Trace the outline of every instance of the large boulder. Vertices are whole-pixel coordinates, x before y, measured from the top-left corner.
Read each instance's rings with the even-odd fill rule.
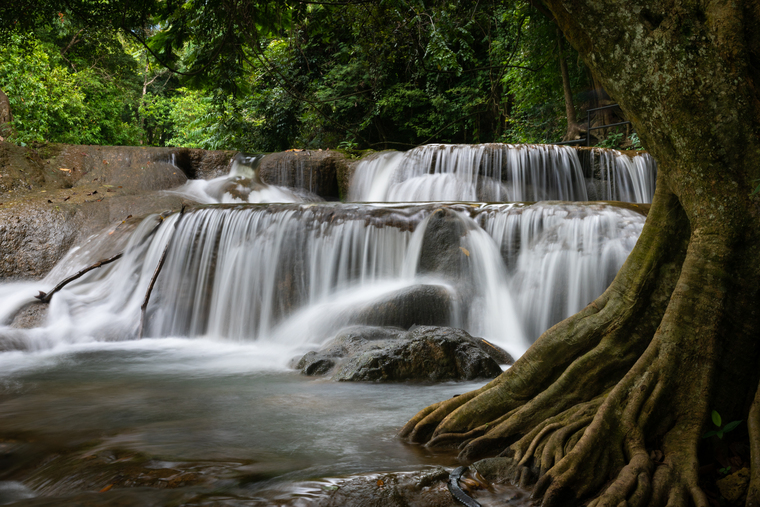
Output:
[[[418,284],[394,292],[358,310],[350,320],[354,323],[375,326],[393,326],[408,329],[416,325],[425,325],[446,326],[452,322],[453,294],[446,287],[439,285]]]
[[[330,375],[333,381],[404,381],[408,380],[429,381],[468,380],[479,378],[494,378],[502,372],[498,362],[509,363],[513,362],[509,354],[485,340],[474,338],[462,329],[444,327],[420,326],[408,331],[399,328],[367,326],[354,326],[343,330],[332,340],[319,350],[310,352],[293,362],[292,366],[306,375]]]
[[[258,168],[258,174],[262,181],[268,184],[306,190],[325,199],[334,201],[339,200],[341,195],[338,183],[338,175],[347,173],[347,163],[345,156],[338,152],[327,150],[301,150],[275,153],[268,155],[262,159]]]

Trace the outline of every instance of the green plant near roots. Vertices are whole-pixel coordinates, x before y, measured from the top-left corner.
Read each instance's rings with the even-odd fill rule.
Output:
[[[722,439],[723,435],[735,429],[742,421],[742,420],[733,421],[722,427],[722,419],[720,415],[717,411],[713,410],[711,414],[711,418],[713,423],[718,429],[706,432],[702,438],[708,438],[712,436],[716,436],[720,439]]]
[[[629,137],[629,139],[631,143],[633,149],[638,150],[642,150],[643,148],[641,142],[637,133],[632,133]]]

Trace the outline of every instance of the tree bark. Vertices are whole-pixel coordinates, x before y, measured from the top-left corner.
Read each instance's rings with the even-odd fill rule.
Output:
[[[499,454],[510,460],[515,479],[523,484],[536,483],[534,494],[546,506],[564,506],[589,501],[592,506],[709,505],[698,481],[699,453],[712,409],[729,421],[750,418],[750,443],[760,442],[757,408],[749,411],[760,379],[760,261],[760,195],[750,195],[760,174],[760,96],[756,85],[760,75],[760,8],[757,3],[690,3],[674,0],[653,3],[633,0],[624,9],[610,0],[547,0],[558,24],[602,85],[619,104],[658,163],[657,189],[649,216],[637,244],[610,287],[584,310],[550,329],[504,374],[479,390],[427,407],[408,423],[400,434],[408,440],[430,446],[457,446],[464,461]],[[753,477],[760,477],[760,444],[752,446]]]
[[[567,129],[563,141],[580,139],[581,127],[578,123],[572,96],[572,92],[567,65],[562,49],[563,41],[562,33],[558,33],[558,57],[562,80],[567,122]]]
[[[12,114],[9,100],[6,94],[0,89],[0,136],[5,137],[8,135],[10,128],[8,125],[12,122],[13,118]]]

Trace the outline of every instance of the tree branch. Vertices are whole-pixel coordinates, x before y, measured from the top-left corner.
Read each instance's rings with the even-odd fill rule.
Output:
[[[45,303],[49,302],[54,294],[59,291],[69,283],[81,277],[85,274],[92,270],[113,262],[119,259],[123,256],[123,252],[106,259],[101,260],[83,269],[58,283],[51,291],[47,293],[41,291],[34,297]]]

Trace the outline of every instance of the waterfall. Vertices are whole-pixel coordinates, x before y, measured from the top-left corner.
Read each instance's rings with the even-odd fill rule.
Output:
[[[168,255],[147,310],[147,336],[205,336],[237,340],[268,340],[296,347],[325,341],[347,324],[395,325],[432,324],[456,326],[491,340],[518,357],[543,330],[585,306],[609,284],[635,242],[645,219],[639,213],[610,205],[550,204],[517,205],[473,204],[375,206],[363,204],[306,204],[206,207],[162,220],[155,216],[145,219],[129,237],[122,260],[86,274],[53,297],[44,327],[26,331],[0,327],[0,348],[42,348],[84,340],[120,340],[135,337],[140,320],[140,305],[161,253],[169,242]],[[449,258],[437,245],[426,245],[426,231],[431,218],[442,209],[462,225],[459,243],[449,245],[461,260],[433,271],[423,268]],[[90,248],[74,252],[53,272],[59,278],[92,260]],[[58,283],[50,277],[33,287],[22,283],[21,304],[31,301],[35,290]],[[0,319],[9,320],[11,311]]]
[[[654,192],[656,165],[649,154],[630,156],[618,150],[590,149],[590,164],[584,169],[576,149],[567,146],[490,144],[476,145],[433,145],[421,146],[406,152],[385,152],[357,164],[349,192],[349,200],[360,202],[406,202],[461,201],[510,202],[554,200],[572,201],[613,200],[632,202],[650,202]]]
[[[204,204],[235,203],[262,203],[307,202],[321,201],[322,199],[307,190],[290,188],[264,183],[258,175],[258,167],[264,155],[255,155],[249,156],[238,154],[233,158],[229,174],[208,180],[190,180],[183,185],[170,192],[196,202]]]
[[[583,205],[573,204],[549,204],[539,203],[531,206],[509,205],[489,205],[478,217],[479,223],[501,248],[502,256],[509,272],[510,288],[517,296],[518,308],[525,334],[534,339],[554,324],[578,312],[604,291],[622,265],[638,239],[644,222],[643,217],[637,212],[604,204]]]
[[[647,153],[631,157],[624,153],[614,150],[590,150],[590,164],[594,171],[595,178],[593,180],[599,190],[598,200],[612,200],[641,203],[650,203],[654,194],[656,175],[656,165],[653,158]]]

